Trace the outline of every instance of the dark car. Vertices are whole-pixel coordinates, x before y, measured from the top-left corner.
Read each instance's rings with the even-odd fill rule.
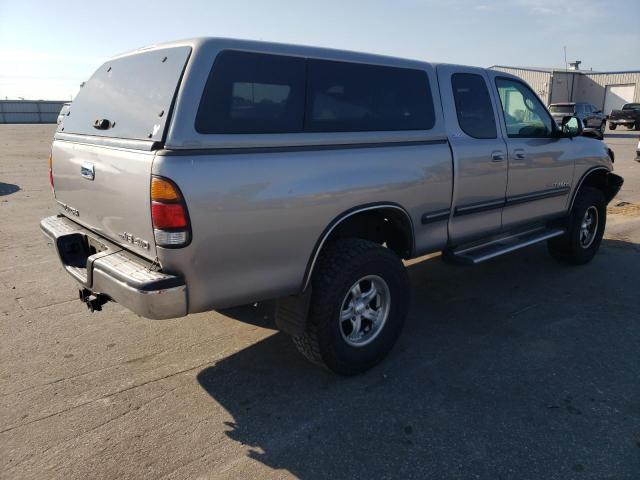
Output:
[[[548,107],[554,119],[558,125],[561,125],[562,119],[566,116],[576,116],[581,120],[583,125],[585,134],[594,133],[603,136],[606,126],[606,117],[601,110],[589,103],[583,102],[567,102],[565,103],[553,103]]]
[[[609,126],[611,130],[616,129],[618,125],[623,125],[631,129],[640,130],[640,103],[628,103],[623,106],[621,110],[612,110],[609,116]]]

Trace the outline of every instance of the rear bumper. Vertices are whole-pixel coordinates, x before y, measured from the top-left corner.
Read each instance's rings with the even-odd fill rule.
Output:
[[[129,252],[62,216],[52,216],[42,220],[40,226],[45,236],[50,239],[65,269],[82,287],[98,294],[103,294],[137,314],[150,319],[163,319],[180,317],[188,314],[187,301],[187,288],[184,280],[180,277],[156,271],[153,264]],[[86,254],[81,253],[84,248],[88,248]]]
[[[619,118],[621,119],[616,119],[610,118],[608,122],[613,124],[620,125],[624,125],[635,124],[636,120],[634,119],[625,119]]]

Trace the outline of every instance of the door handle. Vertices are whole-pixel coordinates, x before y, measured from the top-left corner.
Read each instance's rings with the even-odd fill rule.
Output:
[[[522,149],[515,149],[514,152],[515,159],[524,159],[526,158],[526,154],[524,150]]]
[[[500,162],[504,160],[504,152],[500,151],[494,151],[493,153],[492,151],[491,157],[493,162]]]
[[[81,169],[80,172],[82,177],[89,180],[94,180],[95,176],[95,171],[93,163],[85,162],[81,165]]]

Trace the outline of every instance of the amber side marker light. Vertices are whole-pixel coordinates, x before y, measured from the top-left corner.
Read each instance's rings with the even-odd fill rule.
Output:
[[[160,177],[153,176],[151,182],[151,212],[155,241],[158,246],[172,248],[182,247],[188,244],[190,239],[190,231],[189,218],[184,200],[177,186],[170,180]]]
[[[48,160],[48,172],[50,185],[53,191],[55,189],[54,184],[54,180],[52,170],[53,161],[52,154],[50,154]]]

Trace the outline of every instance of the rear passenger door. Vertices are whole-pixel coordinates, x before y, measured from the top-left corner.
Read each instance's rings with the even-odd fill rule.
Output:
[[[499,232],[501,228],[501,218],[507,183],[507,149],[497,123],[496,99],[484,70],[477,68],[439,65],[437,71],[446,124],[454,162],[454,184],[452,204],[453,212],[449,227],[449,236],[451,244],[459,244],[465,241]]]
[[[592,128],[599,128],[602,123],[603,119],[603,115],[594,105],[590,104],[585,104],[587,123],[585,126]]]

